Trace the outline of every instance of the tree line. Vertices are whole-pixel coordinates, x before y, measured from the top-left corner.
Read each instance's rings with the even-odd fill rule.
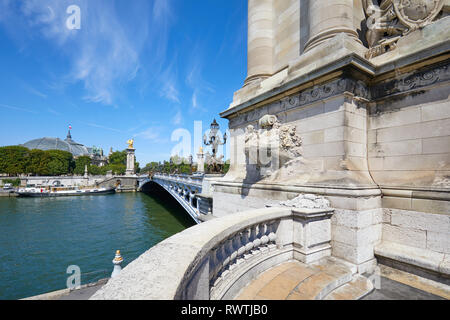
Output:
[[[198,170],[197,165],[190,165],[188,159],[176,155],[171,157],[169,161],[157,162],[152,162],[148,163],[145,167],[141,169],[141,173],[156,173],[156,172],[160,173],[175,174],[173,173],[180,174],[190,174]],[[230,164],[228,160],[224,165],[224,173],[228,172]],[[207,165],[205,164],[203,169],[205,173],[207,170]]]
[[[87,166],[89,174],[96,175],[104,175],[109,171],[117,175],[125,174],[126,168],[126,159],[127,155],[125,150],[113,152],[109,158],[109,164],[102,167],[91,164],[91,159],[87,156],[82,156],[75,158],[70,152],[59,150],[46,150],[46,151],[35,149],[31,150],[22,146],[8,146],[4,147],[0,147],[0,173],[15,176],[25,174],[40,176],[82,175],[85,173],[85,166]],[[135,162],[135,167],[139,173],[139,163]]]

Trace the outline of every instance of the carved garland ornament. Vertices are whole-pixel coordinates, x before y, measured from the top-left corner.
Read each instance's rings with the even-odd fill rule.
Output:
[[[365,56],[369,59],[395,49],[398,40],[402,37],[415,30],[422,28],[431,23],[438,15],[444,7],[445,0],[362,0],[367,18],[366,22],[368,29],[366,36],[369,46],[369,50]]]

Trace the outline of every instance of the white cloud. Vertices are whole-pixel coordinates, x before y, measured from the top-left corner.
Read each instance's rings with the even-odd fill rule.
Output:
[[[36,89],[32,87],[25,83],[23,83],[24,88],[29,92],[34,95],[38,96],[45,99],[47,98],[47,95]]]
[[[114,128],[109,127],[94,123],[84,123],[87,125],[91,127],[102,129],[119,133],[123,133],[124,131]]]
[[[173,116],[172,123],[175,125],[181,125],[183,118],[183,116],[181,110],[178,110],[174,117]]]
[[[8,0],[0,3],[0,21],[14,38],[26,38],[25,40],[39,36],[44,37],[64,55],[69,61],[69,67],[60,80],[66,83],[82,82],[86,92],[84,99],[113,106],[124,85],[135,78],[141,67],[139,56],[148,37],[148,22],[150,18],[149,1],[136,1],[129,8],[130,12],[117,12],[115,3],[111,1],[99,0],[92,1],[86,0],[48,0],[44,2],[40,0],[24,0],[18,4]],[[66,11],[67,7],[73,4],[79,5],[81,12],[81,30],[69,30],[66,26],[66,20],[69,16]],[[156,1],[160,7],[157,11],[159,19],[169,10],[168,3],[162,4]],[[139,14],[138,19],[126,20],[122,18],[135,13]],[[15,39],[19,42],[26,43],[23,39]]]
[[[198,43],[194,47],[191,54],[190,63],[190,70],[186,77],[186,82],[189,87],[193,90],[191,101],[191,111],[195,110],[199,110],[205,112],[207,110],[201,106],[200,98],[204,98],[207,94],[215,93],[213,86],[208,82],[204,80],[202,73],[203,66],[202,63],[202,52],[201,48]]]
[[[157,127],[151,127],[139,133],[133,135],[133,137],[136,137],[141,138],[145,140],[148,140],[154,143],[164,143],[168,141],[168,139],[161,136],[161,128]]]
[[[162,96],[171,101],[176,103],[180,103],[179,95],[179,91],[178,90],[175,86],[175,83],[171,81],[167,81],[163,86],[161,93]]]
[[[37,112],[32,110],[20,107],[4,104],[0,104],[0,107],[9,109],[14,110],[36,114],[37,114]]]

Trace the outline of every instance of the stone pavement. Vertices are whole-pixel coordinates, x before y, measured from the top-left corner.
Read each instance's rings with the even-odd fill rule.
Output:
[[[380,265],[380,289],[374,289],[372,285],[368,283],[366,278],[361,276],[352,276],[349,282],[348,271],[345,267],[328,263],[312,266],[295,261],[291,261],[272,268],[261,274],[240,292],[235,299],[240,300],[311,300],[315,299],[334,300],[434,300],[450,299],[450,287],[446,285],[386,266]]]
[[[446,300],[450,300],[450,286],[406,272],[383,265],[379,265],[381,277],[380,287],[362,299],[365,300]]]
[[[297,261],[291,261],[277,266],[268,270],[260,275],[239,293],[235,300],[315,300],[328,299],[351,300],[358,299],[372,291],[373,287],[370,281],[363,277],[358,275],[353,276],[351,270],[345,266],[336,264],[329,261],[313,265],[307,265]]]

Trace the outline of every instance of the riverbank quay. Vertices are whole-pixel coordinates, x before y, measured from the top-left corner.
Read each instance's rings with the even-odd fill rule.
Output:
[[[81,300],[87,300],[104,285],[108,282],[109,278],[105,278],[107,279],[102,279],[96,282],[83,285],[76,289],[71,289],[67,288],[47,293],[26,298],[19,300]]]
[[[18,195],[19,194],[15,193],[15,190],[6,190],[0,189],[0,197],[17,197]]]

